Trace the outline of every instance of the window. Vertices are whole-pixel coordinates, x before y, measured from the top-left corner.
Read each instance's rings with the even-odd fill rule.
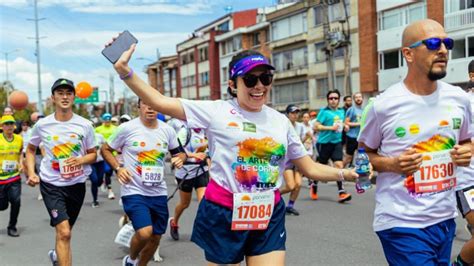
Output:
[[[387,51],[380,53],[380,59],[379,57],[380,63],[380,70],[383,70],[397,68],[403,66],[403,58],[401,52],[402,51],[396,50],[394,51]]]
[[[208,47],[204,47],[199,49],[199,61],[202,62],[208,60]]]
[[[257,46],[260,45],[260,32],[255,32],[257,33],[254,33],[252,38],[253,46]]]
[[[325,44],[324,42],[320,42],[315,44],[315,56],[316,54],[315,62],[322,62],[326,61],[326,53],[324,47],[325,49]]]
[[[195,75],[191,75],[191,76],[184,77],[181,79],[182,87],[185,88],[183,87],[188,87],[196,85],[195,80]]]
[[[223,31],[225,32],[229,31],[229,21],[227,21],[217,26],[217,30],[219,31]]]
[[[342,2],[340,2],[336,4],[329,5],[328,10],[328,14],[329,20],[330,22],[334,22],[340,20],[344,20],[346,15],[345,14],[344,6],[343,6]],[[350,0],[345,0],[344,3],[347,9],[347,15],[350,16]]]
[[[307,46],[293,50],[286,51],[274,54],[273,57],[273,61],[276,71],[282,71],[289,70],[307,66]]]
[[[316,6],[314,9],[315,24],[313,25],[317,26],[320,25],[324,23],[324,18],[323,7],[320,5]]]
[[[240,51],[242,48],[242,36],[240,35],[236,36],[232,39],[232,52]]]
[[[199,80],[199,85],[204,86],[209,84],[209,72],[202,72],[204,73],[200,73]]]
[[[320,79],[316,79],[316,96],[319,98],[326,98],[327,94],[329,91],[329,85],[328,78],[318,78]],[[334,90],[335,88],[341,92],[343,92],[345,88],[344,83],[344,75],[337,75],[335,78]]]
[[[306,17],[306,13],[302,13],[295,15],[279,20],[272,23],[272,40],[278,40],[282,39],[299,34],[303,33],[303,32],[307,31]]]
[[[379,30],[385,30],[398,27],[409,24],[415,21],[427,18],[426,2],[423,1],[422,3],[418,3],[409,5],[394,9],[380,12],[379,15]]]
[[[344,55],[345,47],[339,47],[333,50],[333,54],[334,58],[343,57],[344,57]]]
[[[228,79],[228,71],[227,67],[223,67],[222,70],[222,79],[223,83],[227,83]]]
[[[466,45],[465,39],[460,39],[458,40],[454,40],[454,46],[452,51],[451,52],[451,57],[452,59],[465,58],[466,56]]]
[[[402,25],[402,14],[400,9],[394,9],[396,10],[383,11],[380,19],[380,30],[386,30],[392,28],[398,27]]]
[[[467,36],[466,38],[462,39],[454,40],[454,47],[452,51],[451,52],[451,58],[454,59],[469,57],[473,57],[474,55],[474,36]]]
[[[473,8],[474,8],[474,1],[472,0],[447,0],[445,1],[446,13],[450,13],[466,9]]]
[[[279,104],[302,103],[309,102],[308,85],[307,81],[302,82],[294,83],[283,85],[274,86],[272,94],[272,104]]]

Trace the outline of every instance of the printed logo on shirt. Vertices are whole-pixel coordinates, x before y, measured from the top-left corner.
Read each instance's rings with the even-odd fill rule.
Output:
[[[404,127],[397,127],[395,130],[395,135],[400,138],[404,137],[406,135],[406,131]]]
[[[409,130],[410,134],[415,135],[419,133],[420,129],[418,124],[412,124],[411,126],[410,124]]]
[[[143,147],[147,146],[146,145],[146,143],[144,142],[140,142],[140,146]]]
[[[136,141],[134,141],[132,144],[132,146],[136,147],[140,144]]]
[[[256,125],[252,123],[244,122],[243,123],[243,131],[251,132],[256,133]]]
[[[47,136],[46,139],[46,141],[51,141],[52,137],[51,136]]]
[[[461,123],[461,118],[453,118],[453,129],[460,129]]]
[[[226,127],[226,129],[233,130],[240,130],[240,127],[238,123],[236,122],[229,122]]]

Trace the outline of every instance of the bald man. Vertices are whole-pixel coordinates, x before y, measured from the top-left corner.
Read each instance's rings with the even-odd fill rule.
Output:
[[[406,27],[403,33],[402,52],[408,67],[408,72],[404,80],[389,87],[369,105],[364,125],[358,139],[359,145],[365,148],[375,170],[380,173],[377,179],[376,202],[373,227],[380,240],[387,260],[390,265],[449,265],[453,238],[456,230],[454,219],[457,215],[455,192],[456,181],[455,169],[469,165],[471,156],[471,105],[462,89],[440,81],[446,74],[449,50],[453,49],[453,40],[449,38],[440,24],[433,20],[426,19],[415,22]]]

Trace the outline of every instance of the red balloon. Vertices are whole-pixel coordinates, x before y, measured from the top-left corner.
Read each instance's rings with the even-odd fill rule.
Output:
[[[11,93],[9,97],[9,102],[10,106],[17,110],[21,110],[27,107],[28,103],[28,96],[25,92],[17,90]]]
[[[87,98],[92,94],[93,90],[92,86],[87,82],[83,81],[81,82],[79,82],[76,86],[76,96],[83,99]]]

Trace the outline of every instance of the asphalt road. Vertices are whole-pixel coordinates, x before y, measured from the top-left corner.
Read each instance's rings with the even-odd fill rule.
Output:
[[[353,184],[347,184],[348,191],[353,194],[353,200],[345,205],[337,203],[337,188],[335,184],[321,184],[319,201],[310,200],[307,185],[303,188],[295,207],[301,212],[300,216],[286,216],[287,240],[286,265],[386,265],[380,243],[372,229],[374,201],[374,189],[361,195],[356,195]],[[86,198],[80,215],[72,234],[73,265],[121,265],[121,261],[128,249],[114,243],[115,236],[119,229],[118,220],[123,211],[116,200],[107,200],[105,193],[99,192],[101,206],[95,209],[91,208],[90,184],[88,182]],[[6,227],[8,223],[9,209],[0,213],[0,265],[50,265],[47,251],[54,247],[54,230],[49,225],[49,219],[42,201],[37,200],[39,188],[33,188],[23,185],[22,204],[18,226],[21,235],[18,239],[7,236]],[[168,232],[163,237],[160,247],[160,252],[164,260],[160,263],[150,261],[149,265],[205,265],[205,260],[202,251],[193,243],[189,241],[197,206],[195,199],[182,216],[180,227],[181,241],[175,241],[171,239]],[[465,222],[458,218],[457,236],[453,248],[453,255],[458,253],[464,241],[468,240],[468,235],[464,228]],[[169,193],[177,186],[168,175]],[[171,214],[178,199],[177,195],[169,203]],[[114,182],[114,192],[119,193],[118,182]]]

